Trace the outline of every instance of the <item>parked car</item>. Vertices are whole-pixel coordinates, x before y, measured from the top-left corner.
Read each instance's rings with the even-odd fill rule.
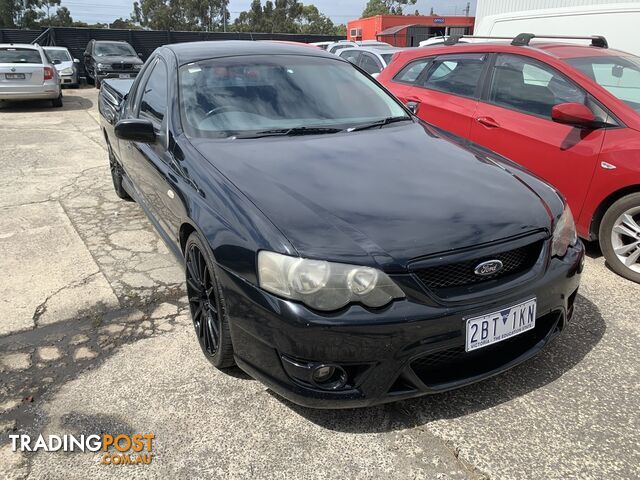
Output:
[[[326,50],[330,53],[339,54],[340,50],[347,48],[367,47],[388,48],[394,48],[393,46],[385,42],[374,41],[370,40],[362,41],[351,41],[341,40],[341,41],[333,43],[327,46]]]
[[[346,48],[339,51],[339,56],[358,66],[371,75],[375,77],[390,63],[394,54],[404,49],[398,48],[389,48],[381,49],[374,47],[360,47],[356,48]]]
[[[29,44],[0,44],[0,100],[20,101],[29,100],[51,100],[52,107],[62,107],[63,103],[60,79],[56,70],[49,60],[40,46]]]
[[[43,48],[49,60],[55,67],[60,77],[62,86],[70,86],[76,88],[79,86],[79,76],[78,69],[79,59],[73,58],[68,49],[64,47],[54,47],[48,46]]]
[[[424,120],[516,161],[555,186],[565,195],[576,217],[579,235],[586,240],[598,240],[609,266],[622,276],[640,283],[640,58],[620,51],[605,48],[606,40],[594,36],[593,46],[530,42],[531,35],[522,35],[512,43],[488,43],[435,47],[399,53],[389,67],[380,75],[379,80]]]
[[[114,187],[120,198],[135,198],[184,268],[192,319],[203,353],[218,368],[236,364],[279,394],[299,404],[322,408],[363,406],[444,391],[497,374],[536,355],[570,321],[583,267],[584,249],[575,232],[570,210],[555,190],[517,165],[479,148],[460,144],[420,121],[373,80],[350,63],[317,48],[263,42],[219,41],[169,45],[156,49],[135,81],[106,80],[98,98],[102,127],[108,143]]]
[[[105,41],[91,40],[88,44],[84,53],[84,64],[86,73],[89,81],[94,83],[96,88],[100,88],[101,83],[104,79],[111,78],[135,78],[141,69],[144,62],[139,57],[131,45],[123,41]]]

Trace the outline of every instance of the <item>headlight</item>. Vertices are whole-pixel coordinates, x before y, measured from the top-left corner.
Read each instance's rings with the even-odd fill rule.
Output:
[[[110,68],[109,65],[110,64],[102,63],[98,63],[96,67],[97,67],[98,70],[105,70]]]
[[[298,300],[314,309],[326,311],[336,310],[352,302],[358,302],[372,308],[385,306],[395,298],[405,298],[404,292],[383,272],[373,268],[292,257],[262,250],[258,255],[258,274],[260,287],[272,293],[289,299]]]
[[[59,72],[63,75],[72,75],[73,73],[73,68],[69,67],[64,69]]]
[[[574,221],[571,210],[567,205],[564,211],[557,223],[553,232],[552,251],[552,256],[563,257],[567,252],[569,246],[573,246],[577,243],[578,237]]]

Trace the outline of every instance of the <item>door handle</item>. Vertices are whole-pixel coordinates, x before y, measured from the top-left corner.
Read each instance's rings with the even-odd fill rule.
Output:
[[[498,128],[500,127],[499,123],[490,117],[478,117],[477,116],[476,121],[482,125],[488,128]]]

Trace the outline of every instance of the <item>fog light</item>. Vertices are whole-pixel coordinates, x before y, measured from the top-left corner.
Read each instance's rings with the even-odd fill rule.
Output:
[[[318,365],[313,368],[312,375],[312,380],[314,384],[320,388],[327,390],[334,390],[342,388],[346,384],[347,378],[346,372],[340,366],[334,365]]]

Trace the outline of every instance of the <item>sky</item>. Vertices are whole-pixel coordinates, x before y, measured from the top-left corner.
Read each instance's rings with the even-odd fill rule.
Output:
[[[90,23],[100,22],[104,23],[111,22],[119,17],[128,18],[132,11],[133,0],[62,0],[61,5],[67,7],[70,11],[73,19]],[[321,12],[330,17],[335,24],[346,24],[350,20],[358,18],[368,0],[301,0],[305,4],[315,4]],[[416,5],[408,8],[407,12],[412,12],[417,8],[422,14],[429,15],[430,8],[434,7],[435,12],[440,15],[462,14],[468,0],[418,0]],[[248,9],[252,0],[229,0],[229,9],[233,20],[242,11]],[[475,10],[476,0],[471,0],[471,15]]]

